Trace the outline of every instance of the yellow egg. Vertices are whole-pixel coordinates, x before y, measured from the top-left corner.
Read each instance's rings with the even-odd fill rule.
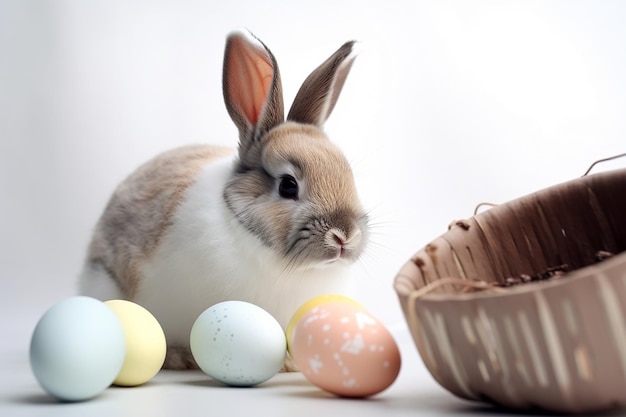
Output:
[[[286,331],[287,342],[288,348],[288,352],[291,353],[291,340],[294,328],[301,318],[311,310],[317,306],[331,302],[347,303],[358,308],[365,309],[362,305],[356,301],[346,296],[338,294],[323,294],[310,299],[300,306],[292,316],[287,326]]]
[[[114,381],[114,385],[125,386],[135,386],[140,385],[148,381],[158,373],[164,363],[166,352],[166,341],[164,333],[156,318],[145,308],[133,302],[122,300],[111,300],[104,303],[118,316],[124,331],[126,343],[126,355],[120,372]]]

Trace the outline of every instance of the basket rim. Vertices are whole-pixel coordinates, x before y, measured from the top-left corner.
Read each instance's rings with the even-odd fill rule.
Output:
[[[621,266],[626,273],[626,252],[622,252],[611,257],[597,264],[590,265],[567,272],[562,278],[530,282],[509,287],[496,287],[500,291],[481,290],[468,293],[435,293],[425,294],[416,299],[418,301],[422,300],[431,301],[465,301],[489,298],[510,297],[525,293],[544,290],[555,287],[561,286],[574,285],[578,281],[591,278],[602,274],[604,270]],[[415,288],[408,290],[412,283],[406,274],[397,274],[396,279],[408,285],[394,286],[399,296],[410,297],[412,293],[419,289]]]
[[[466,293],[428,293],[421,296],[416,300],[441,301],[460,301],[499,297],[509,297],[529,292],[538,291],[560,286],[574,285],[578,281],[602,274],[603,270],[616,267],[621,268],[626,272],[626,251],[622,251],[599,263],[587,265],[567,272],[565,277],[558,279],[551,279],[521,284],[502,288],[498,291],[483,290]],[[412,293],[425,287],[416,288],[412,279],[410,271],[416,268],[415,260],[420,254],[424,253],[429,245],[436,240],[446,235],[449,231],[431,240],[417,251],[411,257],[396,274],[393,285],[395,292],[402,298],[409,297]],[[587,181],[591,178],[603,176],[615,176],[619,179],[626,175],[626,168],[617,169],[598,172],[550,186],[500,204],[490,210],[507,207],[521,200],[529,198],[543,192],[553,192],[570,185],[583,181]],[[471,217],[480,217],[482,213],[478,213]],[[454,277],[464,281],[464,278]],[[466,280],[471,281],[472,277]]]

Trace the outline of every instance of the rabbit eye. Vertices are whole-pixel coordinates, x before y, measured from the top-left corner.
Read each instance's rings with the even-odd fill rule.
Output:
[[[279,186],[279,195],[284,198],[289,199],[298,200],[298,184],[294,178],[289,175],[285,175],[287,176],[282,177]]]

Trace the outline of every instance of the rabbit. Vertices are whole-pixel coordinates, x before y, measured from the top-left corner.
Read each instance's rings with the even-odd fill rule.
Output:
[[[191,145],[164,152],[138,168],[116,188],[95,228],[79,280],[79,293],[101,299],[125,299],[140,304],[153,314],[163,328],[168,345],[164,367],[172,369],[197,368],[189,344],[190,332],[195,319],[212,304],[228,300],[241,300],[255,304],[272,314],[284,329],[295,310],[309,298],[322,294],[347,292],[352,281],[347,271],[363,252],[368,240],[368,216],[359,200],[351,167],[342,152],[324,135],[323,126],[334,107],[355,57],[353,41],[346,43],[308,76],[297,93],[286,120],[284,116],[281,80],[275,57],[265,45],[250,33],[238,31],[228,34],[225,48],[222,86],[226,108],[239,133],[238,149],[203,145]],[[293,370],[293,365],[286,363],[286,370]]]

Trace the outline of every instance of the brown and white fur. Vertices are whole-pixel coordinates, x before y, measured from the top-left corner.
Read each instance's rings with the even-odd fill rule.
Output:
[[[205,145],[183,147],[165,152],[140,167],[116,189],[96,227],[80,282],[81,293],[103,299],[127,299],[143,305],[158,319],[166,334],[168,352],[165,366],[171,368],[190,368],[196,366],[189,348],[190,330],[197,316],[214,303],[227,300],[245,300],[266,309],[285,327],[292,314],[304,301],[318,294],[345,291],[347,267],[360,256],[367,241],[368,232],[367,217],[358,199],[351,168],[340,150],[328,140],[322,129],[334,106],[353,61],[352,42],[347,42],[305,80],[285,121],[280,77],[275,58],[264,44],[248,34],[237,32],[228,37],[224,56],[223,89],[226,107],[239,132],[239,151]]]

